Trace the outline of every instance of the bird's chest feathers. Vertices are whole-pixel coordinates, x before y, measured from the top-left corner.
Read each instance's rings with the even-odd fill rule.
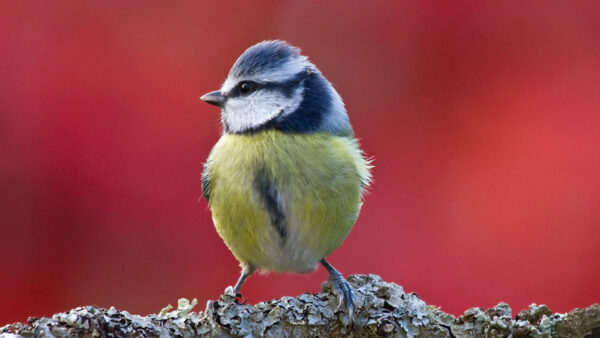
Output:
[[[316,184],[315,180],[325,179],[339,169],[340,159],[335,158],[342,156],[331,149],[336,143],[332,136],[324,134],[296,135],[290,135],[274,131],[266,131],[249,135],[226,134],[222,137],[215,147],[210,159],[212,176],[220,181],[227,182],[245,189],[249,187],[258,188],[264,188],[265,184],[274,185],[281,189],[301,189],[307,185]]]
[[[286,270],[294,266],[301,271],[309,271],[313,265],[343,239],[355,221],[360,207],[360,178],[356,168],[355,154],[346,139],[324,133],[304,134],[286,134],[275,131],[265,131],[250,135],[225,134],[216,144],[208,160],[208,175],[210,179],[210,206],[218,232],[239,259],[273,270]],[[310,241],[322,235],[331,239],[323,243]],[[278,259],[283,252],[286,257],[283,261]]]

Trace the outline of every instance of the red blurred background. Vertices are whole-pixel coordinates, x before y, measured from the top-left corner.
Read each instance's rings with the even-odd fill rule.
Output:
[[[565,311],[600,301],[600,24],[600,2],[368,2],[290,2],[102,1],[13,1],[0,4],[0,258],[0,324],[53,313],[82,305],[114,306],[141,314],[156,312],[179,297],[215,299],[239,277],[237,263],[214,230],[205,200],[200,201],[202,164],[220,134],[218,110],[198,100],[199,95],[219,87],[234,60],[245,48],[264,39],[283,38],[300,47],[340,91],[365,152],[375,158],[374,183],[354,231],[329,260],[345,274],[376,273],[417,293],[424,300],[456,315],[473,306],[489,307],[506,300],[516,312],[532,302],[548,304],[554,311]],[[254,275],[243,288],[250,303],[318,290],[328,275],[321,269],[312,275]]]

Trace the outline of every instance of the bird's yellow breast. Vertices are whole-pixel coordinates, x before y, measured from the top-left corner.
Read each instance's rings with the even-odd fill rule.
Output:
[[[362,185],[369,180],[369,168],[354,138],[333,135],[326,133],[296,134],[285,134],[273,129],[252,134],[224,134],[214,147],[207,161],[204,176],[208,180],[207,193],[215,226],[219,234],[240,262],[271,271],[309,272],[313,270],[320,259],[326,257],[341,245],[356,221],[361,205]],[[281,223],[274,218],[273,203],[281,210]],[[273,198],[265,199],[265,193]]]

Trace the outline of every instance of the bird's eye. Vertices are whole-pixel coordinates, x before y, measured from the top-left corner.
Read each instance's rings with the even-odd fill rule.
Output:
[[[246,95],[254,91],[255,87],[253,83],[248,81],[244,81],[246,82],[242,82],[239,88],[240,88],[240,93],[244,95]]]

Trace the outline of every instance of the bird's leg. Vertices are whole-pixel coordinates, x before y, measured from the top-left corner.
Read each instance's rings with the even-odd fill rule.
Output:
[[[338,293],[339,299],[339,303],[336,311],[341,309],[342,305],[345,304],[345,308],[347,309],[349,317],[349,326],[353,326],[354,310],[355,305],[354,300],[354,296],[352,288],[348,282],[344,278],[342,274],[332,266],[324,259],[321,259],[320,262],[327,270],[329,273],[329,279],[332,283],[336,293]]]
[[[230,286],[227,287],[224,292],[224,296],[231,296],[232,295],[230,290],[233,290],[234,302],[242,305],[246,303],[242,296],[239,292],[244,282],[256,269],[256,268],[250,265],[242,264],[242,271],[240,276],[236,284],[233,288]],[[212,309],[215,303],[213,300],[209,300],[206,305],[204,313],[212,313]]]
[[[256,268],[250,265],[243,265],[241,274],[233,290],[237,297],[241,299],[243,299],[241,294],[239,292],[242,286],[245,281],[256,269]],[[242,304],[246,302],[245,299]]]

